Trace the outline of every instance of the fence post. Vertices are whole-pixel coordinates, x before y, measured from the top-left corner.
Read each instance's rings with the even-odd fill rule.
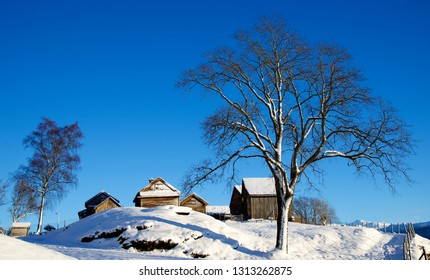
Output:
[[[423,246],[421,247],[420,247],[423,251],[423,253],[419,259],[420,261],[423,257],[425,259],[423,260],[428,260],[427,253],[426,255],[425,247]]]
[[[412,260],[411,250],[411,246],[409,242],[408,246],[409,260]]]
[[[412,260],[411,249],[411,244],[415,235],[414,230],[412,223],[406,223],[408,224],[403,223],[406,235],[405,236],[403,245],[404,257],[405,261],[407,259]],[[425,255],[425,249],[423,248],[422,248],[424,252]],[[423,257],[425,258],[428,256],[426,255]],[[420,259],[424,256],[422,256],[418,259]]]
[[[410,243],[407,236],[405,236],[403,245],[404,259],[405,260],[410,260],[412,259],[410,247]]]

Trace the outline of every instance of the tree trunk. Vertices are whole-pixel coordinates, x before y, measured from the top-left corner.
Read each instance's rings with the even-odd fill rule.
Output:
[[[292,202],[293,194],[289,192],[282,171],[277,172],[273,172],[275,176],[275,184],[277,195],[278,212],[277,223],[276,249],[280,250],[288,255],[288,227],[289,209]]]
[[[41,201],[39,214],[38,225],[36,232],[36,234],[40,235],[42,230],[43,216],[44,212],[45,196],[43,195],[42,194]]]
[[[288,218],[289,210],[288,210],[291,204],[292,200],[292,196],[288,196],[290,197],[285,197],[280,199],[280,201],[278,198],[278,211],[277,226],[277,230],[276,249],[278,249],[288,254]]]

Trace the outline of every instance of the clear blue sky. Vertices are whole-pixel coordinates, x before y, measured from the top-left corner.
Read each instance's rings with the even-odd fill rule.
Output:
[[[357,178],[344,162],[330,162],[326,167],[326,177],[319,193],[305,191],[304,187],[297,189],[298,194],[324,197],[334,207],[341,221],[352,221],[358,219],[392,222],[415,221],[430,221],[430,171],[428,166],[430,129],[428,123],[430,47],[430,1],[291,1],[287,0],[243,1],[72,1],[37,1],[0,1],[0,179],[4,180],[21,165],[25,164],[30,152],[24,150],[22,139],[36,128],[42,117],[48,117],[63,125],[78,121],[85,135],[83,147],[80,152],[82,162],[78,188],[69,192],[68,196],[46,213],[44,221],[56,225],[58,211],[61,221],[75,221],[86,200],[103,189],[118,198],[124,206],[131,206],[135,193],[147,184],[149,178],[160,176],[178,188],[183,174],[191,165],[208,156],[211,151],[202,143],[200,124],[213,109],[212,101],[199,94],[184,95],[174,86],[182,71],[195,66],[202,61],[202,54],[214,48],[232,45],[231,35],[239,29],[252,27],[261,16],[281,15],[304,37],[311,42],[333,41],[349,50],[357,66],[363,70],[370,86],[376,94],[390,100],[410,125],[418,144],[417,153],[409,159],[417,185],[399,185],[395,196],[382,184],[375,185],[367,179]],[[230,189],[222,183],[195,190],[213,205],[229,205]],[[256,177],[269,175],[263,165],[244,164],[240,174],[244,177]],[[6,206],[0,207],[0,225],[8,228],[11,222]],[[36,223],[36,215],[27,221]]]

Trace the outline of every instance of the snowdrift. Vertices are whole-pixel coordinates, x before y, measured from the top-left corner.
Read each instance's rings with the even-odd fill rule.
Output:
[[[53,250],[48,249],[41,246],[22,241],[18,239],[0,234],[0,260],[41,260],[39,259],[48,260],[57,260],[59,259],[70,260],[74,258],[62,254]]]
[[[274,250],[277,223],[268,221],[235,222],[231,221],[224,223],[204,214],[173,206],[163,206],[153,208],[128,207],[111,209],[88,217],[61,229],[38,236],[31,236],[24,239],[29,242],[41,244],[51,249],[79,259],[208,259],[223,260],[274,259],[380,259],[403,259],[403,234],[383,233],[371,228],[336,226],[318,226],[289,223],[289,254],[286,256]],[[420,255],[419,245],[430,249],[430,240],[417,236],[412,255]]]
[[[243,258],[247,259],[258,258],[258,254],[251,252],[245,247],[240,246],[240,242],[251,243],[254,236],[235,229],[207,215],[192,211],[185,211],[184,207],[162,206],[153,208],[146,208],[128,207],[111,209],[88,217],[61,229],[38,236],[26,237],[27,241],[36,243],[78,248],[128,251],[128,253],[140,253],[137,257],[154,256],[176,258],[205,258],[214,259]]]

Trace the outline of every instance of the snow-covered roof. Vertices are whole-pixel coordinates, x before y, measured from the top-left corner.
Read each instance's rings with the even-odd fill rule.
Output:
[[[204,199],[195,193],[192,193],[190,194],[181,200],[181,203],[191,197],[195,197],[198,200],[205,205],[206,205],[210,204]]]
[[[31,223],[29,222],[13,222],[12,224],[12,228],[30,228]]]
[[[120,203],[120,201],[108,193],[104,191],[102,191],[100,192],[85,202],[85,207],[88,208],[94,208],[96,207],[105,201],[105,200],[110,198],[113,202],[119,206],[121,206]]]
[[[276,195],[275,183],[274,178],[243,178],[242,183],[243,188],[247,189],[248,194],[252,196],[255,195],[262,195],[269,196]]]
[[[229,206],[207,206],[206,208],[206,212],[209,214],[215,213],[218,214],[230,214],[230,210]]]
[[[234,187],[241,195],[242,193],[242,185],[235,185]]]
[[[147,198],[148,197],[178,197],[179,195],[179,193],[178,192],[168,191],[157,191],[152,190],[148,191],[143,191],[139,192],[139,197],[143,198],[143,197]]]
[[[159,177],[157,179],[151,180],[149,184],[138,192],[135,199],[138,197],[142,198],[155,197],[179,197],[181,193],[174,187],[163,179]]]

